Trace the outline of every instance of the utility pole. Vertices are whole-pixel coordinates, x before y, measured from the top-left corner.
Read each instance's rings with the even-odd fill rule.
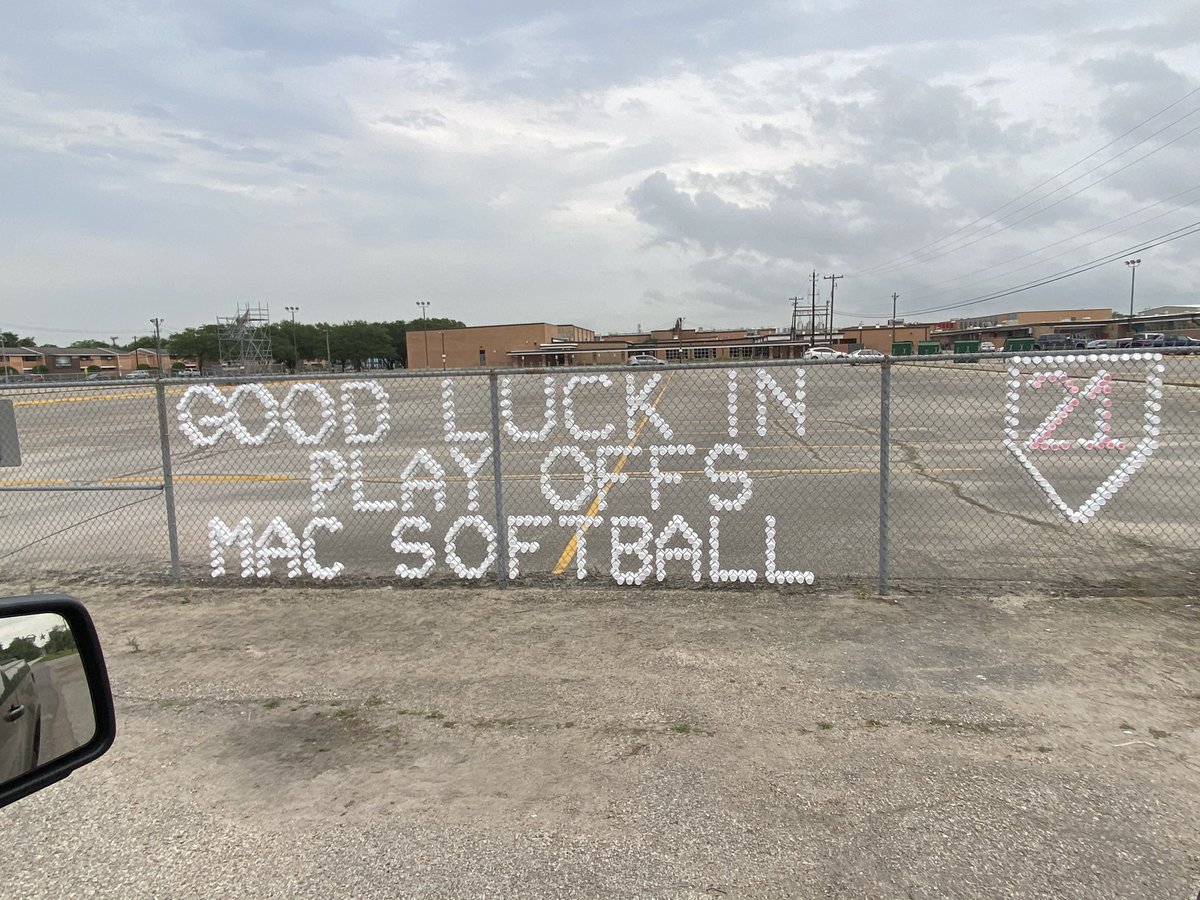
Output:
[[[116,353],[115,359],[116,365],[116,374],[119,379],[121,377],[120,360],[120,352],[118,346],[118,336],[110,336],[111,343],[113,348]]]
[[[431,303],[428,301],[416,301],[416,303],[422,310],[422,316],[424,335],[425,367],[430,368],[429,360],[428,337],[427,318],[426,314],[427,308]]]
[[[160,329],[164,319],[156,317],[150,320],[155,329],[156,359],[158,374],[158,378],[162,377],[161,339]]]
[[[832,335],[834,326],[833,322],[834,318],[834,297],[836,285],[836,281],[845,276],[832,274],[829,276],[824,276],[824,280],[831,280],[831,285],[829,303],[829,315],[828,320],[830,343],[832,346]]]
[[[331,375],[333,371],[332,366],[332,361],[330,347],[330,335],[329,328],[325,327],[326,347],[326,356],[327,366]]]
[[[3,332],[0,332],[0,357],[2,357],[2,364],[4,368],[4,383],[9,383],[9,370],[7,352]]]
[[[1136,269],[1141,262],[1141,258],[1135,259],[1125,260],[1126,266],[1130,268],[1131,274],[1130,309],[1129,313],[1131,320],[1134,315],[1134,293],[1136,273]],[[1132,332],[1132,322],[1130,328]]]
[[[896,340],[897,305],[898,293],[893,292],[892,296],[893,304],[892,326],[891,333],[891,338],[892,350],[889,352],[889,356],[894,351]]]
[[[299,364],[298,347],[295,318],[296,314],[299,310],[299,306],[285,306],[285,310],[289,311],[291,318],[291,327],[293,342],[294,360],[293,373],[298,373],[299,369]]]
[[[792,305],[792,314],[790,334],[790,338],[793,342],[797,339],[798,333],[799,307],[800,301],[798,297],[790,298]]]
[[[816,300],[817,280],[818,274],[815,269],[812,273],[811,312],[810,326],[811,332],[811,345],[815,345],[816,341],[816,324],[815,320],[816,306]]]

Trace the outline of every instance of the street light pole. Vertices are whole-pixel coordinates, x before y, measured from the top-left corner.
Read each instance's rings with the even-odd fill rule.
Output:
[[[330,348],[330,335],[329,328],[325,327],[326,347],[326,358],[329,371],[332,375],[332,360]]]
[[[428,337],[427,318],[426,311],[431,302],[427,301],[416,301],[416,303],[422,310],[422,316],[424,336],[424,343],[425,367],[430,368],[429,360]]]
[[[285,310],[289,311],[291,318],[291,328],[293,341],[294,361],[293,372],[297,374],[299,367],[298,347],[296,330],[295,315],[299,310],[299,306],[285,306]]]
[[[891,341],[892,347],[889,355],[895,352],[897,315],[897,307],[898,293],[893,292],[892,296],[893,302],[893,310],[891,336]]]
[[[1131,274],[1130,309],[1129,313],[1131,320],[1134,315],[1134,295],[1136,272],[1136,268],[1141,262],[1141,258],[1135,259],[1125,260],[1125,265],[1130,268]]]
[[[150,320],[155,329],[156,361],[158,377],[162,378],[161,336],[160,330],[164,319],[156,317]]]

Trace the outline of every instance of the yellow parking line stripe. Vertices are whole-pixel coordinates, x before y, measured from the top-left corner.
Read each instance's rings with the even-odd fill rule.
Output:
[[[561,575],[572,562],[577,552],[578,540],[577,534],[573,533],[552,572],[556,575]],[[612,475],[620,474],[632,450],[649,420],[649,415],[644,415],[627,446],[612,470]],[[603,498],[606,497],[615,482],[609,479],[601,491],[593,501],[586,515],[591,518],[598,510]],[[664,395],[674,373],[669,372],[651,406],[655,410]],[[590,528],[585,523],[580,529],[585,532]]]

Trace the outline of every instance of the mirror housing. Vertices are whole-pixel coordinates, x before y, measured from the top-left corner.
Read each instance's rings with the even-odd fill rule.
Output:
[[[75,645],[91,705],[94,730],[90,738],[43,763],[38,760],[32,769],[16,775],[0,783],[0,808],[62,779],[78,768],[97,759],[109,749],[115,737],[115,718],[110,685],[99,642],[92,620],[81,602],[64,594],[0,598],[0,627],[23,618],[33,622],[36,617],[49,615],[61,617],[69,629]],[[20,708],[15,706],[12,715],[21,716]],[[18,663],[18,669],[23,665],[26,673],[30,666]]]

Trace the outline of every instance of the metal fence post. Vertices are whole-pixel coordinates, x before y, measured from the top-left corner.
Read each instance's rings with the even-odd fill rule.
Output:
[[[498,554],[497,559],[497,580],[499,587],[504,588],[508,582],[507,568],[508,564],[507,529],[505,518],[502,481],[500,413],[498,381],[497,373],[493,369],[489,374],[489,387],[491,410],[492,455]]]
[[[171,579],[173,584],[179,584],[183,580],[179,549],[171,456],[166,410],[165,387],[160,379],[156,384],[156,395],[163,478],[163,488],[166,513],[171,566]]]
[[[889,588],[889,508],[890,468],[890,396],[891,358],[886,356],[881,365],[880,417],[879,496],[879,523],[878,527],[879,539],[878,575],[880,596],[886,596]]]

